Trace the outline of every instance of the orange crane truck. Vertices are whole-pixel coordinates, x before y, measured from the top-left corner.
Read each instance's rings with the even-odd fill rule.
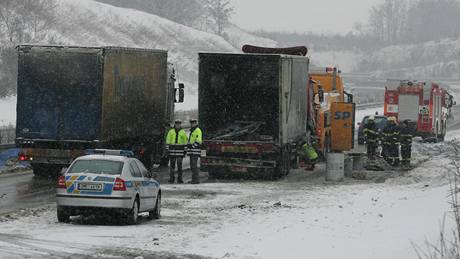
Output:
[[[329,152],[338,152],[351,150],[354,146],[354,133],[355,105],[353,102],[353,96],[345,91],[340,71],[335,67],[326,67],[324,68],[314,68],[310,70],[310,82],[309,87],[311,88],[314,98],[314,105],[315,123],[314,128],[317,139],[316,146],[320,153],[324,155]]]

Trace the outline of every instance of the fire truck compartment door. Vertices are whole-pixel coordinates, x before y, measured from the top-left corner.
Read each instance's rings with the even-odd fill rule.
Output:
[[[355,103],[347,103],[337,102],[331,104],[331,112],[332,116],[331,123],[331,147],[332,151],[348,151],[354,148],[354,136],[355,128],[354,130],[355,120]]]
[[[419,111],[419,95],[405,94],[401,94],[399,97],[399,112],[398,117],[399,121],[410,120],[416,122],[418,121]]]

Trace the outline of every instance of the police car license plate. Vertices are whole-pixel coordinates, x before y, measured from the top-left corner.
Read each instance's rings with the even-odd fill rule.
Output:
[[[98,184],[82,183],[78,183],[77,188],[78,190],[87,191],[102,191],[103,189],[103,188],[102,184]]]

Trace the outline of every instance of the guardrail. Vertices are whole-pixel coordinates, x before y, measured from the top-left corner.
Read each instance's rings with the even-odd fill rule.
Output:
[[[16,135],[15,137],[15,131],[16,131],[14,126],[7,126],[3,127],[0,127],[0,144],[10,144],[14,143]]]
[[[356,109],[361,110],[369,108],[373,108],[380,107],[384,105],[384,102],[378,102],[374,103],[360,104],[358,104],[356,105]]]
[[[2,150],[14,148],[16,147],[15,144],[0,144],[0,151]]]

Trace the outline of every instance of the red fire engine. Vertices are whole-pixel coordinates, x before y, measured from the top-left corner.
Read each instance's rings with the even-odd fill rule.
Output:
[[[392,116],[397,118],[399,122],[406,120],[410,120],[416,128],[416,135],[420,136],[425,139],[432,138],[436,140],[444,140],[447,129],[447,121],[450,116],[450,111],[453,104],[453,98],[447,91],[435,83],[416,82],[408,81],[399,81],[396,83],[389,81],[385,93],[384,114],[388,117]]]

